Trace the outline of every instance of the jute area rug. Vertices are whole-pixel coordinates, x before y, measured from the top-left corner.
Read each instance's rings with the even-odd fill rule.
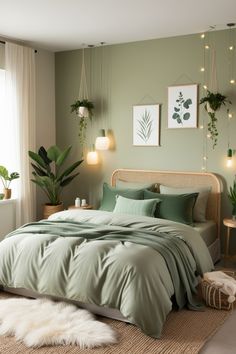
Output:
[[[15,341],[14,337],[0,337],[0,353],[15,354],[126,354],[182,354],[182,353],[193,354],[198,353],[205,343],[216,331],[224,322],[231,313],[227,311],[220,311],[206,308],[206,311],[202,312],[183,310],[176,312],[171,312],[164,327],[162,338],[158,340],[149,337],[144,334],[135,326],[118,321],[105,318],[98,318],[111,326],[118,333],[119,337],[118,344],[101,348],[79,350],[78,346],[63,346],[45,347],[37,349],[27,348],[24,344]],[[0,299],[14,297],[16,295],[7,294],[0,291]]]

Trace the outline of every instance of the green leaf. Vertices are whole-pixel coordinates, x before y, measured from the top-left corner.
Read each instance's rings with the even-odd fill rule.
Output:
[[[174,106],[174,111],[177,112],[181,111],[180,110],[179,108],[175,107]]]
[[[9,178],[8,171],[4,166],[0,166],[0,175],[3,179],[7,180]]]
[[[178,113],[174,113],[172,116],[173,119],[177,119],[181,117],[180,116]]]
[[[47,152],[43,146],[41,146],[38,151],[39,156],[44,160],[45,164],[49,165],[49,164],[53,161],[49,159],[47,155]]]
[[[180,124],[182,123],[182,120],[179,118],[177,118],[177,123]]]
[[[47,155],[49,159],[55,162],[56,162],[58,158],[61,154],[62,153],[60,149],[55,145],[56,146],[51,146],[47,151]]]
[[[184,108],[189,109],[189,107],[192,103],[192,100],[191,99],[187,99],[184,103],[184,105],[183,103]]]
[[[46,169],[47,169],[47,166],[42,158],[37,153],[30,151],[28,153],[31,159],[35,161],[38,165]]]
[[[60,185],[62,187],[64,187],[70,183],[74,178],[80,174],[79,172],[75,174],[69,177],[68,177],[61,182]]]
[[[75,163],[65,170],[61,175],[62,176],[59,176],[57,180],[60,181],[65,177],[67,176],[75,170],[83,161],[84,160],[82,160],[75,162]]]
[[[72,146],[69,146],[68,148],[61,153],[58,157],[56,161],[56,165],[59,167],[61,166],[67,157],[71,150]]]
[[[184,120],[188,120],[190,118],[190,114],[191,113],[188,112],[184,113],[183,118]]]
[[[41,176],[45,176],[48,174],[44,171],[46,170],[44,170],[32,163],[31,164],[31,165],[34,169],[37,174],[37,175]]]

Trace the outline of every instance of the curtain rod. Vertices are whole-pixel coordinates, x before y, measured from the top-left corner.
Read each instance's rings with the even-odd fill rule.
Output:
[[[0,40],[0,43],[5,45],[7,43],[4,41]],[[37,53],[37,50],[34,50],[35,53]]]

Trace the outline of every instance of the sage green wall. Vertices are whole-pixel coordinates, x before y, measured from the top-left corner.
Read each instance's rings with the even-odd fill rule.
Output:
[[[102,127],[111,129],[114,133],[115,145],[114,149],[100,153],[101,162],[100,166],[89,166],[84,162],[79,178],[64,192],[64,198],[67,204],[73,203],[76,195],[88,198],[90,202],[96,204],[101,193],[101,185],[103,181],[109,181],[112,171],[117,168],[128,168],[162,170],[201,171],[203,155],[204,130],[200,129],[167,129],[167,89],[169,85],[195,83],[203,84],[203,74],[199,71],[203,63],[203,44],[199,34],[193,35],[108,46],[85,50],[85,56],[88,75],[87,79],[90,91],[90,97],[95,103],[96,108],[93,121],[89,128],[87,143],[91,144],[95,139],[97,130]],[[80,79],[81,57],[81,50],[56,53],[56,130],[57,144],[63,147],[73,143],[72,159],[79,158],[81,153],[78,141],[78,124],[74,115],[70,114],[70,105],[78,95]],[[160,103],[161,107],[160,123],[161,131],[161,147],[132,147],[132,106],[141,103]],[[225,165],[228,139],[227,115],[224,109],[218,113],[219,142],[214,151],[208,143],[208,157],[207,170],[214,172],[222,176],[225,190],[223,195],[222,208],[222,216],[231,214],[226,192],[226,183],[232,184],[236,163],[233,169],[227,169]],[[233,103],[232,110],[236,113],[236,98],[235,85],[229,85],[229,58],[227,49],[228,37],[228,31],[218,31],[211,34],[209,40],[211,45],[215,44],[217,66],[218,88],[220,92],[230,97]],[[233,148],[236,148],[235,134],[236,130],[236,114],[230,123],[230,136]],[[199,108],[199,124],[206,120],[207,116],[202,107]],[[103,113],[101,116],[101,94],[103,98]],[[199,92],[202,97],[203,92],[200,84]],[[101,58],[103,54],[103,64],[101,68]],[[101,92],[101,74],[103,79]]]

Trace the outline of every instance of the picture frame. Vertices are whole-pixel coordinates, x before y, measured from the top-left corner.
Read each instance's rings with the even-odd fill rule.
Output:
[[[198,84],[184,84],[182,85],[168,86],[168,128],[198,128]]]
[[[160,104],[146,104],[144,105],[134,105],[133,108],[133,146],[159,146],[160,144],[159,129]]]

